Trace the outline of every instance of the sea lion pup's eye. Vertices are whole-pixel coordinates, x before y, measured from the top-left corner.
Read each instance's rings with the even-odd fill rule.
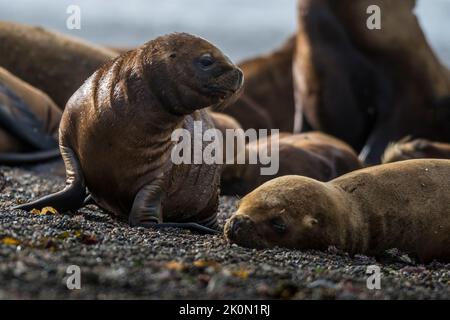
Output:
[[[208,69],[216,62],[213,56],[209,53],[205,53],[198,59],[198,63],[201,68],[204,69]]]
[[[273,230],[276,232],[281,234],[286,232],[287,228],[287,226],[280,217],[276,217],[269,220],[269,223]]]

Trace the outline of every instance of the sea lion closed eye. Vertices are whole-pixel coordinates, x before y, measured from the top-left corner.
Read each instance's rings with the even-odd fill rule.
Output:
[[[263,185],[242,199],[234,216],[226,223],[225,234],[230,241],[243,246],[260,248],[277,246],[298,249],[308,249],[325,250],[330,246],[335,246],[352,254],[365,254],[378,256],[388,249],[397,248],[416,255],[421,261],[428,262],[435,260],[450,262],[450,160],[428,160],[411,160],[382,165],[355,171],[326,183],[300,176],[288,176],[275,179]]]

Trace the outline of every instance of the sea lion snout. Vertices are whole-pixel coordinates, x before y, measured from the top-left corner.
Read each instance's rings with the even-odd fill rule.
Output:
[[[231,70],[220,75],[215,81],[214,88],[221,89],[225,92],[229,93],[231,95],[237,92],[242,88],[244,80],[244,76],[242,71],[238,67],[234,67]]]
[[[248,216],[244,215],[236,215],[229,219],[226,224],[224,230],[226,237],[230,242],[238,244],[245,247],[258,248],[264,247],[257,235],[254,223]]]

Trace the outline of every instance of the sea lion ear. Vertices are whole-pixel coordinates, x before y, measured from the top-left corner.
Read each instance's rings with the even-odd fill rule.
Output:
[[[303,222],[304,226],[309,227],[313,227],[317,225],[318,225],[319,221],[315,218],[309,215],[307,215],[303,218]]]

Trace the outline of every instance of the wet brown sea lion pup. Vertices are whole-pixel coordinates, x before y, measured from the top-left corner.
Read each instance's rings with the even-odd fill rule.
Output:
[[[182,227],[194,222],[198,228],[215,226],[221,165],[211,164],[174,164],[172,150],[176,144],[171,137],[176,129],[184,129],[191,134],[192,144],[200,142],[203,149],[209,142],[199,141],[193,133],[198,120],[202,130],[214,128],[211,120],[204,108],[216,105],[224,105],[231,101],[242,87],[243,73],[217,48],[205,40],[185,33],[176,33],[157,38],[138,48],[109,62],[91,76],[69,101],[63,114],[60,127],[60,147],[67,174],[67,184],[64,190],[31,203],[17,207],[26,210],[51,206],[62,212],[76,210],[82,206],[88,190],[97,204],[111,212],[128,217],[131,226],[151,227],[158,223],[167,222],[178,223]]]
[[[292,63],[296,44],[296,40],[293,35],[279,48],[267,54],[241,62],[239,66],[243,71],[245,76],[244,91],[242,95],[235,103],[227,108],[223,112],[232,116],[240,122],[244,129],[279,129],[280,131],[293,132],[295,120],[295,111],[294,96],[292,74]]]
[[[424,139],[419,139],[411,140],[407,138],[399,142],[390,144],[386,150],[382,158],[384,163],[388,163],[407,160],[414,159],[434,158],[435,159],[450,159],[450,144],[446,143],[437,142],[431,141]]]
[[[234,163],[226,165],[222,176],[221,189],[223,194],[243,196],[268,181],[277,177],[288,175],[300,175],[316,179],[320,181],[327,181],[344,174],[362,168],[362,164],[359,159],[355,151],[348,145],[340,140],[325,134],[318,132],[308,132],[310,133],[296,134],[282,133],[277,136],[273,136],[274,139],[279,138],[279,151],[278,155],[279,167],[275,175],[262,175],[261,168],[269,166],[266,164],[262,164],[259,160],[257,164],[249,164],[249,153],[258,153],[262,147],[267,149],[270,155],[271,145],[271,139],[254,141],[246,145],[245,152],[246,164],[237,164],[238,155],[236,157]],[[277,161],[273,157],[271,161]]]
[[[0,67],[0,164],[5,165],[12,165],[43,161],[59,157],[59,153],[57,133],[62,112],[50,98],[44,93],[18,78],[6,70]]]
[[[349,35],[332,11],[334,5],[325,0],[298,0],[298,18],[297,47],[294,60],[294,86],[297,114],[303,114],[304,119],[313,129],[325,132],[349,143],[358,153],[365,144],[374,124],[377,110],[386,102],[385,92],[387,83],[372,64],[354,45]]]
[[[353,172],[326,183],[300,176],[290,176],[278,178],[263,185],[242,199],[236,213],[225,225],[225,234],[229,240],[244,246],[260,248],[278,246],[303,250],[310,249],[325,250],[330,246],[335,246],[352,254],[365,254],[377,256],[391,248],[397,248],[415,255],[423,262],[435,260],[450,262],[450,160],[410,160],[363,169]]]
[[[8,70],[18,77],[48,94],[59,107],[63,108],[71,96],[95,70],[101,67],[104,63],[118,55],[117,53],[73,37],[46,30],[40,27],[29,26],[11,22],[0,22],[0,65]]]

